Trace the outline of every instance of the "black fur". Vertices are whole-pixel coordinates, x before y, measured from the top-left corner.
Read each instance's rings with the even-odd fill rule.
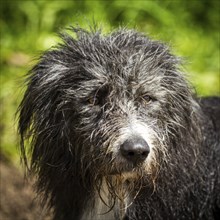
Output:
[[[171,54],[165,45],[132,30],[122,29],[104,36],[98,31],[88,32],[78,28],[71,28],[74,37],[67,34],[62,35],[63,43],[43,54],[35,67],[31,70],[27,79],[27,89],[19,108],[19,131],[21,138],[21,145],[22,155],[27,166],[27,152],[30,152],[30,171],[37,175],[37,191],[49,207],[54,209],[54,219],[59,220],[96,219],[151,219],[155,220],[200,219],[217,219],[220,208],[220,118],[220,98],[196,99],[179,67],[181,60]],[[122,156],[120,150],[123,143],[137,136],[143,136],[150,147],[150,153],[144,161],[138,164],[132,163]],[[25,145],[31,145],[28,151]]]

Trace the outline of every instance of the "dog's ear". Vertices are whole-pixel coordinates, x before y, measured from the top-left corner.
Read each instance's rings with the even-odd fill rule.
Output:
[[[50,201],[50,205],[54,205],[56,199],[57,206],[65,207],[71,204],[77,204],[80,199],[84,198],[80,190],[81,183],[78,183],[81,174],[78,170],[80,164],[76,162],[74,145],[78,137],[74,133],[72,128],[75,121],[73,96],[70,92],[76,83],[75,79],[81,77],[79,70],[79,65],[76,64],[76,58],[70,55],[67,57],[65,48],[61,47],[45,53],[40,59],[33,69],[29,73],[26,80],[26,90],[18,110],[18,130],[21,141],[21,151],[22,157],[26,166],[30,172],[37,175],[37,189],[39,194],[43,194],[44,201]],[[77,207],[75,211],[63,209],[61,215],[68,215],[73,212],[78,212]],[[30,157],[30,164],[27,162],[27,157]],[[72,197],[72,194],[69,194],[70,191],[77,196]],[[72,48],[72,54],[74,54],[74,48]],[[78,192],[73,192],[74,188]]]
[[[66,112],[65,107],[66,102],[63,97],[64,92],[68,87],[70,83],[66,80],[66,75],[70,74],[68,69],[64,64],[60,64],[61,55],[63,55],[61,50],[54,50],[45,53],[40,59],[40,60],[29,73],[26,80],[26,91],[18,110],[19,120],[18,130],[21,138],[21,153],[27,166],[26,152],[30,152],[31,162],[31,168],[36,169],[42,163],[49,163],[54,165],[58,163],[60,155],[65,155],[64,144],[68,151],[69,144],[68,137],[71,135],[67,135],[68,129],[68,122],[65,116]],[[30,145],[29,151],[25,150],[25,145]]]
[[[71,141],[68,139],[73,137],[73,133],[68,134],[70,128],[69,124],[73,121],[75,116],[74,109],[77,104],[77,94],[74,93],[78,83],[82,78],[89,77],[88,73],[85,77],[84,74],[83,60],[86,53],[83,48],[84,44],[80,46],[80,35],[83,40],[81,41],[86,41],[86,32],[75,30],[76,35],[75,39],[67,34],[61,34],[62,42],[50,50],[45,52],[40,58],[38,62],[26,77],[26,91],[22,101],[18,109],[18,114],[19,120],[18,131],[21,138],[21,151],[22,155],[25,160],[27,165],[24,143],[29,140],[30,149],[29,151],[32,159],[31,164],[32,168],[37,168],[39,163],[58,163],[57,157],[71,151]]]

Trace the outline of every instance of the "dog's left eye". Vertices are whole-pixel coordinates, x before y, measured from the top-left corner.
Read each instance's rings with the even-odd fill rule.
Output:
[[[147,95],[143,95],[141,98],[145,101],[144,102],[148,104],[153,100],[151,96]]]

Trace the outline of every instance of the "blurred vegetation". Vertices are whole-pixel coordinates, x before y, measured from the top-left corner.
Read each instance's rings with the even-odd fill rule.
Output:
[[[175,1],[139,0],[123,0],[100,1],[84,0],[79,1],[63,0],[55,1],[44,0],[1,0],[0,4],[0,31],[1,29],[0,62],[1,67],[0,98],[1,111],[0,114],[0,127],[1,149],[13,160],[18,158],[16,151],[18,140],[16,133],[16,127],[15,112],[22,95],[22,85],[23,77],[34,62],[32,59],[38,56],[40,51],[47,49],[56,44],[59,40],[56,33],[69,25],[79,24],[84,27],[88,27],[90,23],[94,21],[101,25],[104,31],[106,32],[119,26],[124,26],[137,29],[148,34],[153,38],[164,41],[171,45],[174,53],[181,56],[186,57],[186,72],[189,72],[190,80],[195,87],[200,95],[220,95],[219,61],[220,63],[219,48],[220,1],[206,0],[201,1],[191,0]]]

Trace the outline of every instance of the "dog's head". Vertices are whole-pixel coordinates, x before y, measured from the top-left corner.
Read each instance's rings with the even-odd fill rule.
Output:
[[[27,82],[27,89],[20,107],[20,114],[19,129],[22,139],[22,148],[24,153],[24,139],[31,137],[31,145],[32,169],[37,171],[45,183],[51,177],[61,175],[64,179],[70,172],[84,178],[92,177],[97,179],[104,176],[126,174],[127,176],[144,175],[155,177],[169,158],[171,153],[178,155],[177,151],[182,151],[181,156],[185,157],[195,151],[185,146],[194,141],[196,134],[195,110],[196,105],[192,97],[191,92],[183,75],[179,69],[179,59],[172,55],[164,44],[154,41],[143,35],[132,30],[120,30],[104,36],[99,32],[88,32],[84,30],[72,28],[75,38],[67,34],[62,35],[63,43],[51,50],[44,53],[35,67],[30,72]]]

